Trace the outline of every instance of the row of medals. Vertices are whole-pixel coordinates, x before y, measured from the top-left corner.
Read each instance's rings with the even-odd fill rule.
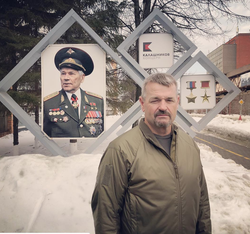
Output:
[[[96,118],[94,117],[89,117],[88,116],[87,114],[85,121],[86,124],[102,124],[103,123],[103,119],[102,121],[101,116]],[[93,116],[93,114],[93,112],[97,112],[96,111],[89,111],[89,113],[92,113],[92,116]]]
[[[57,109],[50,109],[49,111],[49,115],[64,115],[65,113],[65,111],[64,110],[60,110],[59,108]]]
[[[90,118],[86,117],[85,122],[87,124],[102,124],[103,122],[104,121],[100,118],[102,117],[98,118]],[[52,108],[49,112],[49,115],[64,115],[65,113],[65,111],[63,110],[57,109],[53,109],[52,111]],[[68,119],[66,120],[64,117],[63,121],[64,120],[65,123]]]

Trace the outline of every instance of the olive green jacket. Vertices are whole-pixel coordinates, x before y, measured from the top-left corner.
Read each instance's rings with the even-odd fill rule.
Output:
[[[144,122],[140,121],[139,125],[111,142],[103,156],[100,164],[95,188],[92,199],[92,208],[94,219],[96,234],[189,234],[202,233],[206,234],[211,233],[210,208],[207,188],[200,159],[200,154],[199,149],[191,137],[190,137],[180,129],[173,125],[172,128],[173,137],[171,145],[171,155],[169,156],[164,150],[153,134]]]

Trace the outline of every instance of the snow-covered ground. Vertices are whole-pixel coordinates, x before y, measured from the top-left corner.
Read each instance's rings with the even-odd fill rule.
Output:
[[[239,142],[244,143],[250,147],[250,116],[241,116],[241,120],[239,120],[239,115],[217,115],[217,117],[212,120],[206,127],[203,132],[211,133],[215,133],[220,135],[231,140],[233,140]],[[204,116],[200,115],[195,114],[197,115],[193,115],[193,117],[197,122]]]
[[[90,141],[78,140],[78,150],[71,154],[68,140],[57,140],[58,144],[71,155],[70,157],[52,156],[39,142],[35,143],[34,138],[29,131],[21,131],[19,137],[19,152],[22,156],[13,156],[12,135],[0,138],[0,155],[5,157],[0,158],[0,232],[69,232],[94,233],[93,222],[90,203],[98,167],[101,156],[108,143],[117,136],[113,134],[95,150],[93,154],[82,154],[83,149]],[[230,160],[225,160],[217,153],[212,152],[208,146],[199,144],[203,164],[208,186],[210,198],[213,234],[245,234],[250,233],[250,171]],[[208,129],[216,129],[224,133],[235,134],[250,139],[250,116],[242,116],[243,121],[238,120],[239,116],[219,116],[208,124]],[[108,128],[120,117],[111,115],[107,120]]]

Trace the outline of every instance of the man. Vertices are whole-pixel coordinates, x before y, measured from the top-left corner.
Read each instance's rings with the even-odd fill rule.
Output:
[[[103,156],[100,164],[95,188],[92,199],[92,205],[96,234],[167,234],[190,234],[201,233],[206,234],[211,233],[210,208],[207,189],[200,158],[199,148],[191,138],[173,123],[176,116],[179,100],[176,82],[173,77],[162,73],[150,75],[145,81],[140,99],[141,107],[145,114],[145,119],[141,120],[137,126],[119,137],[110,143]]]
[[[77,48],[67,47],[58,51],[55,57],[55,64],[60,72],[60,78],[62,90],[49,95],[44,98],[44,114],[43,131],[50,137],[56,138],[63,137],[96,137],[103,132],[103,113],[104,115],[103,99],[101,96],[85,91],[80,88],[81,83],[83,83],[85,77],[92,73],[94,66],[92,59],[86,52]]]

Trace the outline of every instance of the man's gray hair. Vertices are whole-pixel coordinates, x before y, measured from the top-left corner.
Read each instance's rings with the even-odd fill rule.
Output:
[[[80,75],[84,75],[84,72],[82,70],[78,70],[78,71]]]
[[[145,79],[144,82],[142,89],[142,93],[141,95],[143,99],[145,99],[146,93],[146,85],[151,82],[154,83],[156,83],[164,86],[169,87],[173,85],[175,85],[176,89],[176,94],[178,94],[177,85],[177,83],[173,76],[166,73],[154,73],[156,74],[152,74]]]
[[[81,70],[76,70],[78,71],[80,75],[84,75],[84,72]],[[60,74],[62,70],[63,69],[60,69]]]

